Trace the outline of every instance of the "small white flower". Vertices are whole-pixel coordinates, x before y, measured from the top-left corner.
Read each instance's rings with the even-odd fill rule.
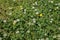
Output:
[[[40,26],[41,26],[41,24],[37,24]]]
[[[59,5],[57,3],[54,5]]]
[[[31,5],[36,5],[34,3]]]
[[[60,37],[56,38],[59,40],[60,40]]]
[[[24,14],[26,14],[26,9],[24,9]]]
[[[59,9],[59,7],[56,7],[55,10]]]
[[[60,30],[60,26],[58,29]]]
[[[51,18],[50,21],[51,24],[53,22],[53,18]]]
[[[36,23],[36,19],[34,17],[33,19],[33,23]]]
[[[60,38],[60,34],[59,34],[56,36]]]
[[[48,33],[43,34],[46,36],[47,34]]]
[[[43,40],[44,40],[44,38],[40,39]]]
[[[39,14],[39,12],[36,12],[36,14]]]
[[[3,36],[6,37],[7,35],[8,34],[4,33]]]
[[[27,33],[30,33],[30,30],[28,30]]]
[[[57,4],[60,5],[60,3]]]
[[[31,17],[33,17],[32,15]]]
[[[26,14],[26,12],[23,13]]]
[[[17,22],[15,19],[13,22],[13,24],[14,26]]]
[[[53,21],[53,18],[51,18],[51,21]]]
[[[53,3],[53,1],[50,2]]]
[[[29,22],[28,25],[31,26],[29,25],[34,25],[34,23]]]
[[[48,11],[53,11],[51,9]]]
[[[39,38],[38,40],[40,40]]]
[[[12,0],[15,1],[17,0]]]
[[[26,12],[26,9],[23,10]]]
[[[6,23],[6,20],[3,20],[4,23]]]
[[[46,3],[45,5],[47,5]]]
[[[2,40],[1,36],[0,39],[1,40]]]
[[[32,9],[36,8],[34,7],[33,5]]]
[[[54,1],[49,0],[48,2],[53,3]]]
[[[9,14],[10,15],[12,15],[11,11]]]
[[[17,22],[21,20],[19,19],[16,20]]]
[[[35,19],[33,22],[34,23],[36,23]]]
[[[30,25],[31,25],[31,22],[27,23]]]
[[[16,31],[17,35],[19,32],[20,31]]]
[[[12,7],[9,7],[9,9],[12,9]]]
[[[56,38],[56,35],[54,35],[53,38]]]
[[[56,9],[59,9],[59,7],[56,7]]]
[[[34,10],[37,11],[37,9]]]
[[[35,5],[37,5],[37,2],[35,2]]]
[[[35,40],[37,40],[36,38]]]
[[[52,21],[49,22],[52,23]]]

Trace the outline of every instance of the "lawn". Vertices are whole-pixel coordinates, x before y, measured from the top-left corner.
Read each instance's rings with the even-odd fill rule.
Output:
[[[60,40],[60,0],[0,0],[0,40]]]

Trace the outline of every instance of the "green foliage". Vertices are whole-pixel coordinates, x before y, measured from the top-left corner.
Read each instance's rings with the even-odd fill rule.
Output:
[[[0,0],[0,40],[60,40],[60,0]]]

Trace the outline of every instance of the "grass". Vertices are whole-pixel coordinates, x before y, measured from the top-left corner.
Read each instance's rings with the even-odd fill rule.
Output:
[[[60,40],[60,0],[0,0],[0,40]]]

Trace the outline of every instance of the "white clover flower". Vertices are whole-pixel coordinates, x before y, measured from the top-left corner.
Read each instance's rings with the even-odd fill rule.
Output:
[[[47,5],[46,2],[45,5]]]
[[[0,39],[1,40],[2,40],[1,36]]]
[[[48,33],[43,34],[46,36],[47,34]]]
[[[56,38],[56,35],[54,35],[53,38]]]
[[[32,6],[32,10],[33,9],[36,7]]]
[[[39,14],[39,12],[36,12],[36,14]]]
[[[56,36],[60,38],[60,34],[59,34]]]
[[[38,40],[40,40],[39,38]]]
[[[59,7],[56,7],[55,10],[59,9]]]
[[[10,15],[12,15],[11,11],[9,14]]]
[[[20,21],[20,19],[17,19],[13,21],[13,25],[17,24],[16,23]]]
[[[23,10],[26,12],[26,9]]]
[[[12,7],[9,7],[9,9],[12,9]]]
[[[53,3],[55,2],[50,0],[47,2]]]
[[[52,20],[49,22],[52,23]]]
[[[29,27],[30,25],[34,25],[34,23],[28,22]]]
[[[31,22],[29,22],[28,25],[31,25]]]
[[[32,15],[31,17],[33,17]]]
[[[57,3],[54,5],[59,5]]]
[[[50,2],[53,3],[53,1]]]
[[[53,18],[51,18],[51,21],[53,21]]]
[[[52,11],[50,8],[49,11]]]
[[[35,40],[37,40],[36,38]]]
[[[37,5],[37,1],[36,0],[35,5]]]
[[[30,33],[30,30],[27,30],[27,33]]]
[[[5,23],[8,21],[4,20],[2,21]]]
[[[20,19],[16,19],[17,22],[21,20]]]
[[[34,10],[37,11],[37,9]]]
[[[40,39],[43,40],[44,40],[44,38]]]
[[[34,23],[36,23],[35,19],[33,22]]]
[[[60,40],[60,37],[56,38],[59,40]]]
[[[59,9],[59,7],[56,7],[56,9]]]
[[[58,29],[60,30],[60,26]]]
[[[15,19],[13,22],[13,24],[14,26],[17,22]]]
[[[17,0],[12,0],[15,1]]]
[[[24,14],[26,14],[26,9],[24,9]]]
[[[4,33],[3,36],[6,37],[7,35],[8,34]]]
[[[32,19],[34,24],[35,22],[36,24],[36,19],[35,18]]]
[[[37,24],[40,26],[41,26],[41,24]]]
[[[16,31],[17,35],[19,32],[20,31]]]
[[[50,21],[51,24],[53,22],[53,18],[51,18]]]
[[[36,5],[34,3],[31,5]]]
[[[23,13],[26,14],[26,12]]]
[[[57,4],[60,5],[60,3]]]

